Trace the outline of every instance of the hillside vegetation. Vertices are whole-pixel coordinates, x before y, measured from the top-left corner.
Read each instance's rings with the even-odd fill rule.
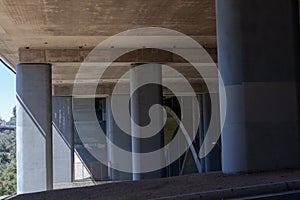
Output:
[[[14,130],[12,131],[6,130],[4,131],[0,131],[0,196],[9,195],[15,193],[16,189],[16,131]],[[16,116],[15,113],[15,109],[14,107],[13,116],[9,122],[4,122],[6,121],[0,119],[0,124],[1,124],[5,123],[11,125],[15,125]]]

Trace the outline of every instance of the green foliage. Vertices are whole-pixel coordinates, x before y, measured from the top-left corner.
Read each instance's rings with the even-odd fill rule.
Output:
[[[0,196],[9,195],[15,193],[16,189],[16,133],[14,129],[14,131],[10,131],[6,130],[7,131],[0,132]],[[15,116],[13,116],[10,121],[7,124],[15,125]]]

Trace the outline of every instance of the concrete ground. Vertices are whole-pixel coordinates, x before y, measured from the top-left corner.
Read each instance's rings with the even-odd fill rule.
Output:
[[[137,199],[150,199],[162,197],[175,196],[179,197],[185,194],[192,194],[207,193],[207,191],[215,191],[211,193],[222,191],[231,191],[232,193],[237,190],[234,188],[246,187],[238,190],[247,191],[244,189],[249,186],[253,189],[247,190],[256,194],[255,195],[267,193],[265,188],[272,187],[274,192],[279,188],[278,192],[282,192],[292,190],[293,184],[299,183],[300,177],[300,170],[286,170],[282,171],[264,172],[255,173],[228,175],[226,175],[219,172],[203,174],[194,174],[177,177],[150,180],[134,181],[111,183],[88,187],[67,189],[57,190],[31,194],[21,195],[10,198],[16,200],[34,200],[45,199],[49,200],[64,199],[81,200],[100,199],[111,200],[126,199],[130,200]],[[191,199],[189,198],[168,198],[171,199]],[[259,188],[252,186],[260,184]],[[255,192],[255,190],[259,190],[259,192]],[[285,186],[283,189],[281,185]]]

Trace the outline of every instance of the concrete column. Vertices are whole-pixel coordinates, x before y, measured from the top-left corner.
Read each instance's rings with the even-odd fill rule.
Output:
[[[220,138],[216,143],[214,142],[208,142],[205,147],[205,150],[207,154],[205,158],[205,172],[218,171],[222,170],[221,169],[221,145]],[[216,94],[212,94],[206,93],[202,95],[202,99],[203,119],[203,131],[204,135],[203,140],[205,137],[209,137],[207,134],[208,129],[210,125],[213,126],[217,126],[219,127],[219,124],[210,124],[211,120],[211,115],[212,107],[211,98],[214,98],[219,99],[218,96],[220,95]],[[209,145],[214,147],[211,149]],[[220,128],[215,129],[220,130]]]
[[[111,96],[107,96],[107,104],[106,108],[107,114],[107,121],[106,126],[107,124],[106,132],[108,140],[109,140],[115,145],[121,148],[126,151],[130,152],[132,151],[131,140],[131,136],[127,134],[120,129],[113,116],[111,108]],[[111,180],[132,180],[132,173],[128,173],[117,170],[117,168],[121,165],[125,165],[127,166],[125,162],[130,162],[130,164],[132,163],[132,159],[128,160],[122,160],[118,159],[117,152],[116,153],[109,143],[108,144],[108,173],[110,177]],[[125,95],[119,94],[116,98],[121,101],[124,99],[124,100],[128,99],[129,95]],[[118,112],[118,114],[122,115],[122,112]],[[129,106],[128,104],[128,108],[129,110]],[[116,110],[119,108],[115,108]],[[122,119],[126,119],[125,117]]]
[[[149,123],[153,123],[155,127],[162,127],[163,121],[163,113],[162,109],[153,113],[152,111],[152,121],[149,115],[149,111],[152,106],[156,104],[162,105],[162,69],[160,64],[146,64],[142,66],[144,70],[131,70],[130,76],[131,80],[130,84],[131,98],[131,117],[133,122],[140,126],[132,126],[132,153],[145,153],[155,151],[163,147],[164,145],[164,138],[163,129],[159,131],[156,134],[145,131],[139,127],[144,127],[148,125]],[[133,180],[145,179],[150,178],[159,178],[165,176],[165,169],[161,169],[163,170],[159,170],[147,173],[133,173]],[[135,157],[133,154],[133,171],[141,171],[144,165],[148,163],[141,157]],[[161,84],[149,84],[139,87],[139,84],[144,83],[146,79]],[[160,162],[163,164],[165,158],[158,158],[152,162]],[[138,64],[131,65],[131,69],[139,66]],[[153,134],[153,136],[142,138],[140,138],[149,134]]]
[[[40,191],[51,190],[53,186],[52,159],[52,118],[51,99],[52,95],[51,90],[51,64],[19,64],[17,67],[16,87],[17,91],[17,168],[17,194],[36,192]]]
[[[52,122],[53,128],[53,178],[54,184],[65,183],[69,183],[73,182],[74,178],[74,123],[72,109],[72,97],[60,97],[56,96],[52,98],[52,112],[53,120],[52,118],[53,124]]]
[[[200,113],[199,128],[199,139],[200,147],[205,144],[204,150],[207,151],[206,156],[200,160],[201,164],[201,172],[221,171],[221,139],[219,139],[216,143],[214,142],[209,142],[206,144],[203,143],[205,138],[208,137],[207,132],[210,125],[213,126],[217,126],[216,130],[220,130],[220,128],[219,124],[210,124],[211,122],[211,114],[212,110],[211,97],[215,98],[214,101],[219,101],[219,96],[218,94],[214,94],[204,93],[205,94],[200,94],[198,97]],[[212,150],[211,148],[209,145],[212,145]],[[217,111],[220,108],[216,108]]]
[[[227,98],[227,110],[224,128],[222,134],[222,164],[223,172],[228,173],[242,172],[283,168],[292,168],[300,166],[299,143],[299,101],[297,97],[297,85],[299,65],[299,41],[298,0],[243,0],[216,0],[217,22],[218,58],[220,72],[224,81]],[[224,94],[221,94],[221,106],[225,105]]]
[[[204,129],[204,120],[203,103],[203,95],[201,94],[196,97],[198,97],[199,107],[199,125],[198,129],[199,139],[199,150],[203,144],[204,145],[205,132]],[[205,158],[201,158],[200,160],[201,168],[201,172],[204,173],[205,171]]]

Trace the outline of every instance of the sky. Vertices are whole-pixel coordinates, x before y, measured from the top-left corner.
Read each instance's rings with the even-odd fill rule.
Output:
[[[10,117],[12,116],[12,112],[13,108],[16,104],[16,97],[15,75],[12,71],[2,64],[1,60],[0,63],[0,118],[4,119],[5,121],[9,121]]]

